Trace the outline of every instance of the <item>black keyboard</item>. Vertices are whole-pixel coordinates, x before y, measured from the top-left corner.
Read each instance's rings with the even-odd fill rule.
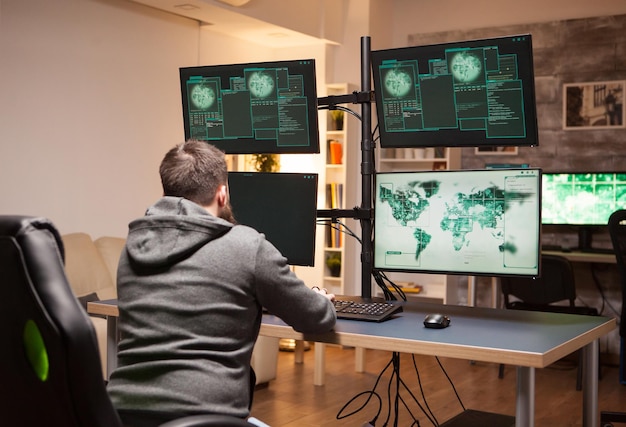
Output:
[[[366,321],[379,322],[389,319],[392,315],[403,311],[401,303],[387,301],[380,299],[365,300],[358,297],[337,297],[334,304],[338,319],[345,319]]]

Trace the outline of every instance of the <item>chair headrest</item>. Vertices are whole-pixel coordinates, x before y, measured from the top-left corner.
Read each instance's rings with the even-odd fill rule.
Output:
[[[18,215],[0,215],[0,236],[8,236],[16,238],[18,240],[30,231],[37,230],[46,230],[50,232],[55,239],[60,252],[61,259],[65,260],[64,247],[60,234],[54,225],[49,219],[42,217],[38,217]]]

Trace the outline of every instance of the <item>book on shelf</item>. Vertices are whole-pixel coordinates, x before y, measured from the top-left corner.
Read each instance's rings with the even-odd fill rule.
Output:
[[[326,183],[326,205],[328,209],[341,209],[343,204],[343,183]],[[343,234],[337,225],[333,226],[328,226],[327,237],[327,246],[337,248],[342,247],[343,243]]]
[[[341,142],[334,140],[328,140],[328,149],[329,157],[328,155],[329,164],[338,165],[342,164],[343,148]]]

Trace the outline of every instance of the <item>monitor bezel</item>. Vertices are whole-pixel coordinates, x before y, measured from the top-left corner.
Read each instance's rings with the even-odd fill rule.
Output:
[[[229,88],[228,78],[235,75],[243,76],[244,69],[263,68],[286,68],[291,72],[303,75],[303,88],[306,101],[309,126],[308,133],[309,145],[280,146],[270,140],[257,139],[253,136],[249,138],[223,139],[194,138],[213,144],[227,154],[319,154],[320,150],[317,87],[315,65],[315,59],[301,59],[297,60],[269,61],[261,62],[180,67],[179,71],[184,133],[186,140],[192,138],[189,121],[190,116],[189,99],[186,84],[191,76],[217,77],[221,79],[222,88]]]
[[[503,171],[520,172],[537,171],[538,175],[537,178],[539,182],[538,189],[538,203],[537,207],[538,211],[536,214],[539,222],[536,229],[537,237],[537,244],[536,259],[537,267],[536,272],[525,274],[518,272],[490,272],[470,270],[434,269],[403,268],[381,267],[376,266],[376,223],[374,222],[372,237],[372,259],[373,271],[419,274],[441,274],[459,276],[507,277],[517,277],[536,278],[541,276],[541,258],[542,236],[541,211],[541,183],[542,169],[535,167],[525,168],[470,169],[460,170],[461,169],[433,170],[395,171],[383,172],[376,172],[374,182],[374,209],[377,202],[379,177],[384,175],[401,174],[417,174],[448,173],[471,172],[485,172],[502,173]],[[375,211],[373,217],[376,218]]]
[[[532,43],[532,34],[520,34],[515,35],[440,43],[436,44],[377,50],[371,52],[374,94],[379,125],[380,147],[385,148],[438,147],[517,146],[539,146]],[[519,78],[524,81],[523,96],[526,121],[526,136],[522,138],[487,138],[485,131],[462,131],[458,129],[443,129],[426,131],[389,132],[385,129],[379,66],[386,60],[405,60],[416,59],[422,62],[436,53],[451,47],[482,47],[505,42],[512,44],[511,39],[523,39],[515,42],[520,48],[514,52],[505,51],[502,53],[517,53],[522,62],[517,66],[521,69]]]

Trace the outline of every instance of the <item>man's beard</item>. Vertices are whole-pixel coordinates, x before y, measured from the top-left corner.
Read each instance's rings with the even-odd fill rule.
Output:
[[[223,219],[233,224],[237,224],[236,218],[235,220],[232,210],[232,206],[228,200],[224,205],[219,211],[218,217]]]

